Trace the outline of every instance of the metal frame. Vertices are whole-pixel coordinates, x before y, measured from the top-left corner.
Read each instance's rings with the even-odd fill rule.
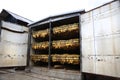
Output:
[[[49,17],[40,21],[29,25],[31,30],[30,31],[34,28],[36,27],[40,27],[40,25],[47,24],[49,24],[49,31],[50,29],[49,36],[49,44],[48,57],[48,69],[52,68],[51,67],[51,60],[52,46],[51,48],[52,44],[52,36],[51,38],[52,34],[52,28],[55,27],[51,24],[57,22],[58,21],[72,18],[78,17],[79,28],[79,32],[80,44],[81,42],[81,27],[80,29],[81,25],[81,19],[80,14],[82,13],[78,12],[76,13],[75,13],[64,15]],[[81,55],[80,60],[80,65],[82,61],[82,58],[81,51],[82,53],[81,49],[81,45],[80,48],[80,53],[79,54]],[[31,47],[30,46],[31,43],[29,42],[32,40],[29,40],[28,44],[29,43],[28,47]],[[30,53],[30,49],[31,48],[28,48],[29,51],[28,50],[28,55],[30,55],[29,53]],[[82,69],[82,68],[81,64],[80,67],[80,73]],[[29,39],[32,37],[29,36]],[[71,19],[70,21],[72,21]],[[29,57],[31,56],[27,56]]]
[[[0,19],[0,21],[0,37],[1,35],[1,31],[2,23]]]
[[[27,53],[27,67],[30,67],[30,54],[31,42],[31,37],[32,31],[31,33],[31,28],[29,28],[28,38],[28,42]]]
[[[51,20],[50,18],[49,27],[49,46],[48,59],[48,69],[50,69],[51,65],[51,58],[52,46],[51,48],[52,44],[52,36],[51,38],[52,34],[52,29]]]
[[[51,22],[55,22],[56,21],[61,20],[75,16],[76,16],[76,14],[86,13],[85,12],[84,8],[83,10],[78,11],[74,12],[76,11],[69,13],[67,13],[59,15],[51,16],[38,21],[34,23],[28,25],[28,26],[32,27],[30,28],[35,27],[39,25],[45,24],[50,22],[51,19]]]

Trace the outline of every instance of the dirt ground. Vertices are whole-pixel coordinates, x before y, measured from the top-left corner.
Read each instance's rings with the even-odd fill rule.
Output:
[[[29,73],[24,71],[20,71],[10,70],[0,70],[0,80],[61,80],[63,79],[59,79],[51,77],[38,74],[34,73],[30,73],[29,71]]]

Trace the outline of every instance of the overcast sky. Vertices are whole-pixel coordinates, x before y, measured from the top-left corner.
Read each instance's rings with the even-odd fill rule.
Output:
[[[37,21],[50,16],[54,15],[58,15],[64,13],[72,12],[73,11],[77,11],[83,9],[89,10],[95,7],[103,4],[107,2],[111,1],[113,0],[0,0],[0,12],[3,9],[5,9],[17,14],[24,17],[29,19],[33,21]]]

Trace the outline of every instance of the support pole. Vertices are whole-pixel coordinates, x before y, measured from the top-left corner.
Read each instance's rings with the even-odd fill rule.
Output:
[[[51,24],[51,20],[50,18],[49,27],[49,51],[48,55],[49,53],[48,58],[48,69],[52,68],[51,67],[51,54],[52,50],[51,52],[52,48],[52,28]]]
[[[31,59],[30,61],[30,55],[31,43],[31,34],[32,36],[31,28],[29,28],[28,35],[28,40],[27,53],[27,71],[28,71],[32,70],[30,68],[30,63]]]

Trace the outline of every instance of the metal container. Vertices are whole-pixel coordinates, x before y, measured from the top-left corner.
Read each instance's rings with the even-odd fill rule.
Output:
[[[84,13],[83,9],[82,11],[65,14],[61,15],[53,16],[46,18],[42,20],[29,25],[31,33],[31,35],[29,37],[29,47],[29,53],[30,55],[34,55],[33,58],[38,55],[40,58],[38,59],[36,58],[37,61],[36,62],[31,58],[33,62],[33,65],[31,61],[31,63],[30,66],[35,67],[37,65],[47,67],[49,68],[48,72],[50,71],[50,73],[49,74],[46,71],[45,74],[47,74],[50,76],[56,77],[60,77],[62,79],[76,80],[80,80],[81,78],[80,73],[81,75],[80,65],[81,67],[80,60],[81,55],[80,51],[80,47],[79,47],[81,43],[79,38],[80,36],[79,32],[80,28],[80,23],[79,25],[80,19],[80,13]],[[54,68],[55,69],[61,67],[63,67],[61,72],[59,70],[58,73],[61,76],[57,75],[53,75],[55,74],[51,72],[52,71],[54,70],[50,68]],[[65,69],[65,72],[63,68],[65,68],[73,71],[74,70],[78,72],[77,75],[72,72],[69,73],[67,78],[67,74],[64,74],[64,72],[68,73]],[[41,56],[46,55],[47,53],[48,58],[47,60],[41,59],[43,58],[39,56]],[[44,39],[41,35],[45,32],[45,30],[48,36],[44,36]],[[48,45],[49,46],[45,47],[40,44],[46,43],[46,40]],[[41,46],[45,48],[43,51],[41,48]],[[44,65],[45,63],[46,61],[48,65]],[[38,46],[34,44],[35,43],[39,44]],[[44,70],[40,72],[43,73],[44,73]],[[49,38],[45,40],[46,37],[48,37]],[[33,44],[33,48],[31,45],[31,44]],[[35,72],[37,71],[33,70],[31,71],[35,71]],[[69,67],[69,68],[67,67],[68,65]],[[49,30],[48,32],[46,31]],[[62,74],[60,73],[62,72]],[[39,64],[36,64],[37,63]],[[78,75],[80,76],[77,76]]]
[[[117,1],[114,1],[102,6],[87,12],[86,13],[81,15],[81,20],[82,44],[82,63],[82,72],[103,75],[115,77],[119,77],[120,79],[120,21],[120,2],[119,0],[115,0]]]

